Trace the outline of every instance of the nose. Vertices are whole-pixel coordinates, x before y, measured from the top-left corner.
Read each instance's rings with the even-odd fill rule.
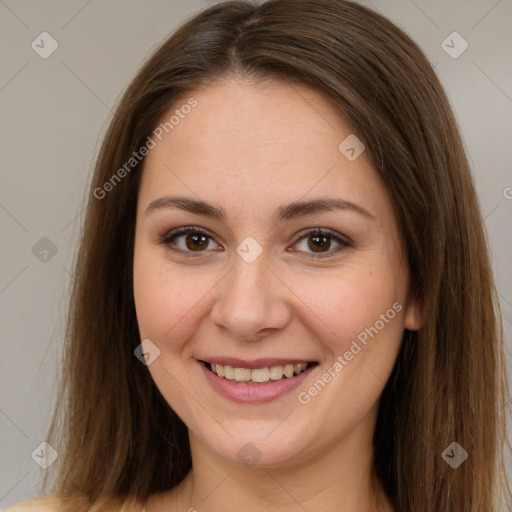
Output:
[[[219,285],[216,299],[211,312],[211,319],[216,326],[227,331],[235,339],[247,341],[256,341],[273,330],[283,329],[290,320],[290,308],[287,295],[291,293],[278,277],[274,270],[270,268],[268,259],[264,251],[255,261],[248,263],[236,254],[234,263],[231,269]]]

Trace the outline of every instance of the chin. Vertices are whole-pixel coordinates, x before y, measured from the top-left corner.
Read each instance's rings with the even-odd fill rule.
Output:
[[[238,463],[251,468],[255,467],[262,468],[280,467],[299,462],[304,456],[304,452],[311,441],[311,429],[304,426],[304,429],[290,429],[288,424],[283,427],[274,421],[272,426],[269,421],[263,424],[252,421],[238,421],[236,426],[231,426],[227,429],[229,433],[222,431],[223,435],[212,435],[212,430],[203,433],[199,432],[201,442],[206,444],[208,448],[219,456],[232,462]]]

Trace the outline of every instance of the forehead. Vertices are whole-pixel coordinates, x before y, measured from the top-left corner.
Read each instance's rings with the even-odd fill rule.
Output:
[[[147,203],[163,193],[185,193],[225,204],[238,208],[242,189],[244,202],[254,201],[254,206],[269,207],[285,200],[296,201],[307,196],[331,196],[359,202],[378,216],[379,212],[384,214],[390,207],[388,194],[378,175],[372,168],[364,151],[354,160],[349,159],[339,148],[343,141],[358,142],[349,125],[326,98],[316,91],[304,86],[276,81],[257,83],[236,79],[214,81],[209,85],[191,92],[173,105],[160,121],[161,140],[153,137],[156,144],[146,158],[140,190],[140,199]],[[185,108],[193,99],[194,108]]]

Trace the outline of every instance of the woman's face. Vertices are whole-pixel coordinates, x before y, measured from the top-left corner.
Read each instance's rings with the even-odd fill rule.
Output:
[[[135,238],[134,291],[138,324],[145,352],[150,354],[148,369],[163,397],[188,426],[193,447],[234,462],[279,466],[332,452],[349,442],[355,456],[370,448],[379,398],[393,367],[405,327],[413,330],[421,327],[417,306],[408,300],[408,271],[389,195],[350,126],[336,115],[330,103],[310,88],[278,82],[255,84],[234,79],[214,82],[174,106],[163,121],[175,114],[172,129],[160,130],[146,159],[139,192]],[[206,363],[219,364],[216,376]],[[186,227],[190,232],[175,232]]]

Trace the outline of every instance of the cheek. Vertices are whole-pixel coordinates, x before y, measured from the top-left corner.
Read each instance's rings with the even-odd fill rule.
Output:
[[[402,276],[382,266],[372,265],[372,269],[358,265],[352,267],[346,266],[337,278],[330,277],[303,287],[301,297],[306,297],[305,302],[322,322],[317,337],[323,345],[328,356],[324,370],[327,374],[325,378],[334,380],[329,384],[331,391],[324,396],[330,413],[336,415],[334,408],[341,414],[339,420],[343,423],[343,411],[339,411],[335,405],[339,401],[350,407],[356,417],[362,417],[378,398],[394,366],[402,338],[404,325],[404,308],[400,280]]]
[[[217,280],[208,278],[208,273],[195,272],[191,269],[180,269],[172,268],[168,262],[163,261],[161,256],[152,255],[148,253],[136,257],[134,263],[134,296],[137,318],[141,339],[149,338],[158,345],[163,355],[180,350],[187,339],[192,338],[198,324],[202,305],[205,297]]]
[[[319,409],[318,415],[330,415],[334,422],[324,428],[332,432],[337,432],[338,426],[351,421],[356,422],[365,415],[381,394],[395,363],[403,334],[404,324],[404,299],[400,283],[401,276],[387,270],[378,273],[374,266],[372,271],[345,267],[342,275],[337,279],[328,278],[315,284],[323,285],[324,293],[320,294],[317,287],[303,287],[302,292],[307,298],[304,302],[311,306],[311,310],[322,320],[322,332],[327,334],[322,337],[318,330],[318,337],[329,357],[319,378],[327,382],[327,392],[323,394],[323,386],[313,382],[311,387],[304,389],[300,399],[311,400]],[[324,397],[315,402],[317,394]],[[306,295],[308,288],[311,294]]]
[[[317,318],[321,320],[329,339],[336,340],[331,347],[341,349],[366,328],[372,326],[380,319],[380,315],[384,314],[392,308],[388,315],[393,321],[385,325],[401,323],[394,321],[399,314],[392,306],[397,301],[401,303],[403,297],[397,285],[399,278],[393,273],[388,271],[378,272],[374,266],[372,270],[365,269],[344,267],[338,276],[331,274],[319,280],[318,274],[312,281],[301,277],[297,294]],[[400,324],[396,331],[400,332]]]

